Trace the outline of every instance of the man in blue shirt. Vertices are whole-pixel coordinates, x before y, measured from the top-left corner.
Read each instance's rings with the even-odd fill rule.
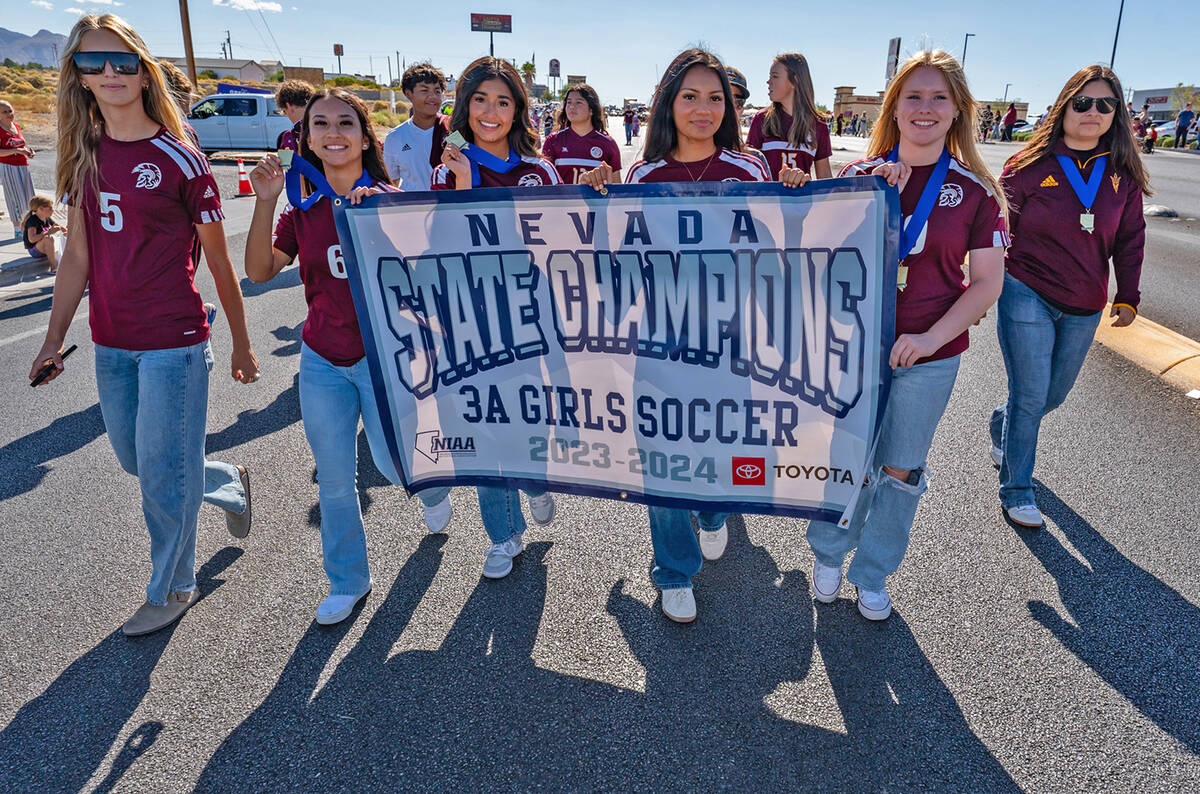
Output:
[[[1187,148],[1187,138],[1189,129],[1195,117],[1192,107],[1192,103],[1188,102],[1183,109],[1177,114],[1176,121],[1174,148]]]

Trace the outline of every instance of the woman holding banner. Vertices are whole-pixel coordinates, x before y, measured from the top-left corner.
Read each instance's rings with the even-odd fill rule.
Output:
[[[562,180],[554,166],[537,154],[537,133],[531,126],[524,83],[515,68],[506,61],[489,56],[475,60],[460,74],[455,105],[441,163],[432,174],[432,190],[505,187],[518,189],[522,187],[561,184]],[[481,518],[492,544],[486,555],[482,574],[488,578],[503,578],[512,570],[513,559],[524,550],[523,535],[526,528],[518,491],[512,488],[478,486]],[[527,490],[532,520],[541,526],[551,523],[555,512],[554,495],[544,490]]]
[[[832,152],[828,120],[816,107],[811,76],[805,57],[799,53],[787,53],[777,56],[772,64],[767,85],[771,106],[757,113],[751,121],[746,141],[751,146],[764,152],[770,164],[772,179],[780,179],[782,169],[797,169],[805,173],[814,173],[816,178],[823,179],[832,177],[829,161]]]
[[[612,168],[615,182],[621,168],[620,149],[617,142],[606,133],[605,115],[597,92],[584,82],[568,87],[556,123],[557,130],[545,138],[542,154],[553,163],[564,183],[575,184],[583,174],[605,162]]]
[[[674,182],[770,181],[765,165],[755,156],[744,153],[731,86],[724,65],[713,55],[701,49],[689,49],[679,54],[668,67],[658,85],[648,123],[644,159],[633,164],[627,173],[626,184]],[[700,537],[692,529],[688,510],[650,505],[648,509],[654,555],[653,579],[662,592],[662,608],[667,617],[678,622],[693,622],[697,612],[691,579],[701,568],[703,559],[716,560],[723,555],[727,541],[726,512],[699,512]],[[605,164],[583,176],[580,181],[598,189],[611,178],[611,169]],[[808,177],[797,173],[790,178],[797,185]]]
[[[384,439],[369,370],[334,221],[331,200],[344,195],[354,204],[366,195],[394,190],[382,161],[382,150],[361,99],[340,89],[322,89],[313,95],[300,122],[299,154],[293,157],[287,176],[277,154],[267,155],[252,171],[249,178],[257,198],[245,249],[246,275],[255,282],[267,282],[298,258],[308,309],[302,333],[299,385],[302,420],[317,469],[324,569],[330,581],[329,595],[318,607],[315,620],[322,625],[344,621],[372,588],[365,534],[356,484],[358,427],[360,414],[375,465],[392,483],[400,483]],[[430,532],[444,531],[452,515],[447,487],[419,492]],[[281,213],[272,239],[271,226],[277,200],[286,183],[290,205]],[[305,198],[301,190],[302,173],[314,191]]]
[[[245,467],[204,459],[209,376],[213,361],[204,303],[194,284],[194,242],[199,239],[232,333],[231,377],[246,384],[258,380],[258,364],[250,345],[238,282],[227,250],[216,183],[202,154],[187,142],[182,116],[160,68],[139,35],[119,17],[86,15],[73,26],[62,61],[58,97],[57,189],[69,205],[69,236],[54,285],[53,303],[44,343],[34,360],[29,379],[48,368],[46,383],[63,373],[62,345],[83,293],[88,291],[97,385],[106,430],[121,468],[138,477],[150,546],[152,569],[143,604],[123,626],[125,635],[143,635],[170,626],[199,600],[194,567],[199,508],[204,500],[225,509],[228,530],[236,537],[246,537],[251,523],[249,476]]]
[[[1025,148],[1011,158],[1000,179],[1011,201],[1014,242],[1008,253],[1002,294],[998,303],[997,330],[1008,378],[1008,400],[993,412],[990,423],[993,462],[1000,467],[1000,505],[1008,521],[1025,528],[1039,528],[1044,521],[1034,497],[1033,470],[1041,418],[1062,404],[1075,382],[1108,301],[1110,259],[1117,287],[1110,311],[1114,327],[1130,326],[1136,316],[1146,226],[1142,211],[1142,196],[1150,194],[1148,178],[1136,149],[1121,84],[1112,70],[1098,65],[1083,68],[1069,79],[1048,115]]]
[[[840,176],[876,174],[898,187],[904,217],[897,282],[896,339],[887,359],[893,371],[889,397],[879,430],[868,480],[847,529],[825,521],[810,521],[806,536],[814,552],[813,591],[815,600],[826,604],[838,598],[844,558],[857,548],[846,577],[857,587],[859,613],[871,620],[886,620],[893,608],[884,582],[902,561],[921,494],[928,488],[927,454],[954,385],[961,353],[968,347],[968,330],[998,298],[1003,280],[1004,247],[1008,242],[1003,194],[977,152],[975,106],[959,63],[941,50],[917,53],[902,66],[888,89],[864,159],[846,166]],[[969,286],[964,286],[962,262],[969,261]]]

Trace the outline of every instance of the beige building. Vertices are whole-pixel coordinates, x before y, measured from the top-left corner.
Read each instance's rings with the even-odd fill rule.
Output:
[[[847,119],[857,114],[866,113],[868,119],[872,122],[878,118],[883,99],[885,93],[881,91],[874,95],[856,94],[854,86],[835,87],[835,96],[833,110],[834,118],[840,115]]]
[[[266,71],[260,64],[253,60],[209,58],[195,58],[195,66],[197,73],[208,70],[216,74],[218,79],[232,77],[244,82],[251,82],[262,83],[266,76]],[[187,67],[187,58],[171,58],[172,62],[186,73]]]
[[[985,105],[990,106],[995,114],[1002,120],[1010,103],[1014,104],[1017,111],[1018,126],[1024,120],[1028,119],[1028,103],[1024,101],[1006,100],[997,99],[989,101],[980,101],[979,106],[980,113]],[[1031,124],[1041,114],[1035,114],[1034,118],[1029,120]]]

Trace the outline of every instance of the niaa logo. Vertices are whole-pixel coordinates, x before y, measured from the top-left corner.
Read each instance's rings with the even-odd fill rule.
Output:
[[[144,162],[135,166],[130,172],[137,175],[135,186],[137,188],[154,189],[160,184],[162,176],[159,168],[154,163]]]

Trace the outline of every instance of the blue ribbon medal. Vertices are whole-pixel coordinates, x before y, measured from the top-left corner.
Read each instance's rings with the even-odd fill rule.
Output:
[[[316,167],[300,156],[294,156],[285,176],[285,188],[289,203],[298,210],[306,211],[323,195],[330,199],[338,207],[344,199],[332,189],[325,177]],[[354,187],[368,187],[374,184],[374,180],[364,170],[360,178],[355,182]],[[306,198],[302,197],[301,177],[307,178],[314,187],[314,191]]]
[[[521,157],[511,150],[508,159],[502,159],[480,148],[469,143],[464,143],[460,149],[470,162],[472,178],[472,187],[477,187],[482,183],[479,169],[481,165],[497,173],[507,173],[521,163]]]
[[[1081,229],[1090,234],[1094,232],[1094,216],[1091,211],[1097,196],[1106,170],[1107,154],[1097,157],[1088,181],[1084,182],[1079,167],[1073,159],[1065,155],[1055,155],[1071,187],[1083,205],[1085,210],[1080,216]]]
[[[939,198],[949,167],[951,158],[948,150],[945,146],[923,190],[915,210],[903,227],[901,233],[898,270],[897,275],[897,289],[902,292],[907,286],[908,267],[904,263],[924,231],[931,213]],[[898,145],[888,155],[887,160],[894,163],[898,160]]]

